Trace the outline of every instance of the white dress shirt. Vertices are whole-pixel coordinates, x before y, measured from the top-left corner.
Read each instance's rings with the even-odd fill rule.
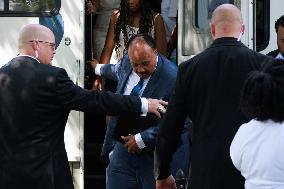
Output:
[[[284,59],[283,55],[279,52],[277,56],[276,55],[275,59]]]
[[[139,82],[140,78],[133,70],[129,76],[129,77],[125,86],[124,93],[122,94],[126,95],[130,95],[131,92],[135,85]],[[135,140],[139,148],[142,149],[145,147],[145,143],[144,143],[140,133],[136,133],[138,134],[135,134]],[[144,110],[142,115],[140,116],[145,116],[145,108],[147,113],[148,108],[148,104],[147,99],[142,97],[141,100],[142,104],[141,105],[141,110]],[[141,96],[142,95],[144,90],[147,85],[148,82],[150,78],[149,76],[148,78],[144,79],[143,86],[140,92],[139,91],[139,96]],[[95,74],[97,75],[101,75],[101,68],[105,65],[103,64],[97,64],[95,70]]]

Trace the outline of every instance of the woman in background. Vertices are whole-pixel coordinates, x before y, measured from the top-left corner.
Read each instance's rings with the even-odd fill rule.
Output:
[[[150,0],[121,0],[120,9],[113,12],[110,19],[109,26],[105,43],[99,62],[103,64],[107,64],[109,63],[114,64],[120,61],[122,57],[125,50],[125,46],[131,36],[141,33],[146,33],[152,36],[155,40],[157,47],[158,52],[166,56],[167,50],[166,33],[164,24],[163,19],[161,15],[152,11],[149,4]],[[100,79],[95,82],[95,89],[101,89],[101,81]],[[114,91],[117,87],[109,87]],[[108,89],[107,85],[105,89]]]

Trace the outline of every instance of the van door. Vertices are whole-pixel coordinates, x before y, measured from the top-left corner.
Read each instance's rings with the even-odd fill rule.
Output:
[[[37,24],[39,23],[48,26],[55,34],[57,46],[56,54],[52,64],[59,67],[65,68],[71,80],[79,86],[83,87],[84,81],[84,56],[84,40],[83,36],[84,32],[84,21],[83,17],[84,11],[84,0],[70,0],[66,1],[56,0],[48,0],[44,1],[38,0],[28,0],[24,1],[14,0],[0,0],[0,25],[2,25],[0,39],[0,53],[1,51],[0,68],[18,54],[18,35],[22,27],[28,24]],[[84,144],[84,117],[82,112],[72,111],[69,116],[66,128],[65,129],[65,143],[74,183],[76,189],[84,189],[84,174],[83,170],[84,166],[83,150]]]
[[[283,15],[284,15],[283,11],[284,1],[272,0],[254,0],[255,4],[254,8],[255,22],[255,32],[254,34],[256,39],[255,44],[255,49],[259,52],[265,54],[278,48],[277,45],[277,35],[275,29],[275,23],[277,19]]]
[[[253,31],[252,23],[253,15],[253,6],[252,1],[248,0],[188,0],[180,0],[178,3],[178,63],[185,61],[202,51],[212,43],[212,40],[209,26],[212,14],[215,8],[221,4],[228,3],[233,4],[240,8],[244,19],[243,19],[245,26],[248,26],[242,38],[242,42],[251,48],[253,48],[253,39],[252,41]]]

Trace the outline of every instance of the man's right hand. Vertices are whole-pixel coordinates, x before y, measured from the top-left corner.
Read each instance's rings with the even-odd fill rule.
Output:
[[[148,102],[148,112],[150,113],[154,113],[157,117],[161,118],[161,113],[165,113],[165,109],[164,106],[168,105],[168,102],[162,100],[154,99],[149,98],[148,100],[147,98]]]
[[[94,70],[95,70],[97,64],[99,64],[99,61],[93,58],[91,58],[93,59],[86,62],[91,65]]]
[[[103,88],[103,83],[102,78],[101,76],[97,76],[93,84],[92,89],[95,90],[102,90]],[[99,61],[93,58],[92,59],[92,60],[87,61],[87,64],[91,65],[94,71],[96,68],[97,64],[99,64]]]

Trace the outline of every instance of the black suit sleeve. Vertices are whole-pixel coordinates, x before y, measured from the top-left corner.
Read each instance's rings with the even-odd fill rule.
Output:
[[[186,98],[184,86],[183,81],[184,83],[184,79],[182,76],[181,70],[179,67],[177,78],[175,91],[170,99],[164,119],[162,120],[157,139],[156,147],[155,152],[155,179],[163,179],[167,177],[171,174],[170,168],[170,164],[172,157],[172,155],[175,151],[179,143],[184,125],[185,120],[186,116]]]
[[[141,101],[139,97],[129,96],[125,96],[108,92],[87,90],[80,87],[74,84],[69,78],[65,70],[61,68],[56,77],[55,88],[56,94],[56,98],[58,98],[58,103],[62,105],[65,108],[69,110],[74,110],[86,112],[90,112],[103,114],[114,115],[119,115],[129,113],[141,113]]]

